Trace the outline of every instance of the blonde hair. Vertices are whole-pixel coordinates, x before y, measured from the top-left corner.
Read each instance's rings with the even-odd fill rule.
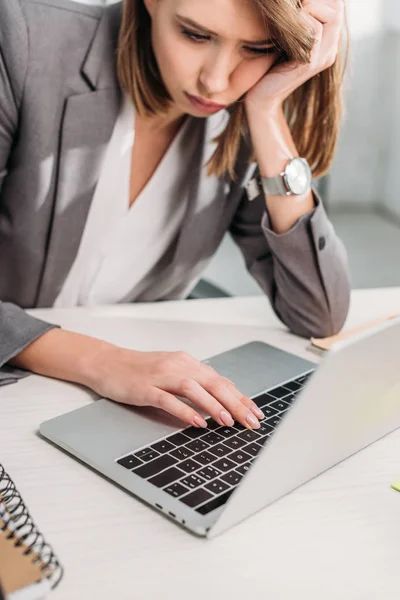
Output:
[[[319,177],[326,173],[332,164],[338,136],[342,110],[342,99],[341,94],[345,63],[341,48],[334,64],[298,88],[285,102],[284,110],[299,155],[307,159],[313,171],[313,177]],[[143,0],[124,0],[123,11],[118,43],[117,64],[119,82],[122,88],[131,97],[139,115],[148,117],[165,113],[172,100],[163,83],[151,44],[151,21]],[[269,33],[281,52],[281,61],[294,61],[304,64],[309,62],[314,40],[299,10],[301,0],[252,0],[264,20]],[[244,104],[239,101],[230,108],[230,118],[224,131],[216,138],[217,148],[207,164],[209,175],[222,176],[227,173],[234,179],[234,168],[242,139],[249,136]]]

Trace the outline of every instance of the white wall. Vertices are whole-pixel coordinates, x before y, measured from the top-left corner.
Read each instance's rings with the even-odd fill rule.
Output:
[[[387,0],[385,5],[384,16],[386,27],[388,32],[386,46],[386,50],[392,67],[391,71],[387,76],[391,78],[390,97],[391,104],[390,119],[388,130],[387,162],[386,181],[383,203],[383,207],[392,215],[396,216],[400,221],[400,187],[399,183],[400,165],[400,0]]]
[[[400,163],[400,31],[400,0],[348,0],[351,41],[351,57],[345,91],[346,112],[337,154],[329,183],[329,206],[334,207],[353,206],[363,209],[378,207],[400,217],[400,196],[394,188]]]

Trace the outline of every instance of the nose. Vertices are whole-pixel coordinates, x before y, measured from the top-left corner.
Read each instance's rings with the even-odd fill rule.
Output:
[[[233,68],[229,54],[226,52],[221,51],[210,56],[209,55],[207,63],[203,66],[199,79],[201,85],[209,98],[214,97],[223,92],[228,88],[230,78]]]

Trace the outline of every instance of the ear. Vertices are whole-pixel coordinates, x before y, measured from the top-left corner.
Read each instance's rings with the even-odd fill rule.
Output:
[[[143,2],[147,11],[148,12],[150,17],[152,18],[154,13],[157,2],[157,0],[143,0]]]

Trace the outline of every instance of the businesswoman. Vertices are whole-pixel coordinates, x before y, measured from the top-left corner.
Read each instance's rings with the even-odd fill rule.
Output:
[[[332,161],[340,113],[341,62],[339,49],[344,17],[344,0],[129,0],[104,8],[81,5],[69,0],[0,0],[0,341],[0,363],[79,383],[119,402],[159,407],[200,428],[207,425],[196,408],[204,409],[221,424],[232,425],[235,418],[249,428],[258,428],[259,409],[227,380],[185,353],[134,352],[30,318],[24,308],[160,300],[185,298],[228,230],[243,253],[247,268],[267,294],[279,318],[300,336],[332,334],[341,328],[348,310],[349,286],[345,253],[309,181],[327,171]],[[186,396],[192,404],[182,403],[176,396]]]

